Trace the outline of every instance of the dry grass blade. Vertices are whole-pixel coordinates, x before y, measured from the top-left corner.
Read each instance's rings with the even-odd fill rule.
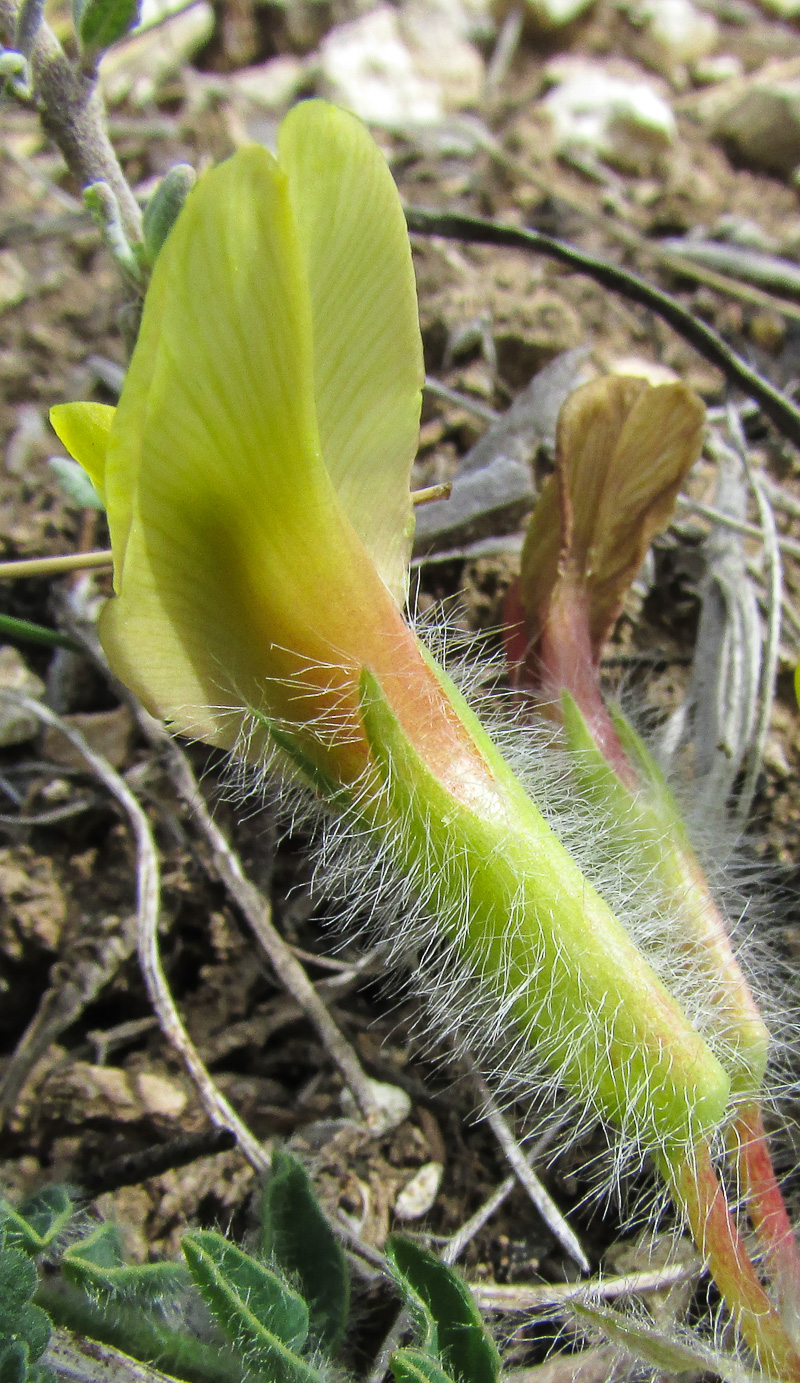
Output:
[[[214,871],[223,883],[268,957],[278,979],[285,990],[298,1004],[315,1029],[326,1050],[343,1077],[367,1123],[377,1134],[402,1121],[410,1109],[410,1100],[399,1088],[375,1081],[365,1073],[355,1052],[335,1022],[299,960],[274,927],[269,900],[247,877],[237,854],[211,814],[186,756],[159,723],[131,701],[140,725],[149,740],[162,754],[172,783],[210,849]]]
[[[745,778],[737,804],[737,817],[742,824],[748,817],[755,793],[772,717],[778,671],[783,600],[783,577],[779,538],[773,508],[767,491],[751,464],[740,418],[731,406],[728,411],[728,423],[737,453],[741,460],[757,504],[767,568],[767,627],[761,671],[759,711],[753,735]]]
[[[6,1117],[12,1115],[20,1095],[37,1062],[54,1042],[71,1026],[111,979],[121,964],[133,951],[135,944],[135,926],[104,918],[84,930],[67,948],[51,970],[49,987],[40,1000],[36,1012],[17,1045],[0,1081],[0,1128]]]
[[[66,1329],[56,1327],[44,1356],[44,1363],[56,1378],[64,1383],[174,1383],[172,1377],[149,1365],[132,1358],[111,1346],[78,1336]]]
[[[80,733],[56,714],[31,698],[3,691],[2,699],[60,731],[78,752],[90,771],[112,795],[124,812],[134,833],[137,850],[137,940],[140,962],[149,996],[163,1032],[183,1061],[207,1113],[213,1123],[232,1132],[242,1153],[257,1170],[265,1170],[271,1165],[268,1153],[239,1117],[216,1086],[199,1056],[181,1020],[161,965],[157,932],[160,898],[158,854],[146,814],[124,781],[103,757],[94,752]]]
[[[604,1300],[650,1292],[659,1292],[698,1275],[698,1265],[681,1263],[668,1265],[658,1269],[605,1278],[598,1278],[587,1281],[536,1285],[475,1284],[470,1286],[474,1297],[481,1309],[495,1311],[568,1310],[571,1303]]]
[[[484,1080],[475,1074],[475,1084],[482,1102],[484,1115],[514,1173],[561,1246],[585,1273],[590,1271],[590,1264],[575,1234],[532,1169],[527,1158]]]

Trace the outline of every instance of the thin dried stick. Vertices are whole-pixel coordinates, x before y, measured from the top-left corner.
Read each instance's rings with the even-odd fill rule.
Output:
[[[25,559],[0,562],[0,580],[4,580],[35,576],[52,576],[67,572],[108,567],[114,565],[111,549],[46,557]]]
[[[213,1123],[232,1132],[242,1153],[257,1170],[267,1170],[270,1159],[262,1144],[256,1139],[215,1085],[183,1025],[161,965],[157,932],[160,903],[159,861],[150,826],[143,809],[124,781],[103,757],[94,752],[80,733],[48,708],[31,698],[3,691],[0,695],[6,702],[56,729],[68,739],[90,769],[123,809],[134,833],[137,849],[137,939],[140,963],[149,995],[163,1032],[183,1060],[206,1112]]]
[[[589,1281],[549,1284],[530,1286],[522,1284],[470,1284],[470,1290],[481,1309],[501,1312],[510,1311],[525,1311],[566,1307],[573,1301],[608,1299],[640,1293],[661,1291],[698,1275],[701,1268],[696,1264],[671,1264],[655,1270],[629,1274],[624,1276],[593,1279]]]
[[[508,1122],[496,1102],[487,1084],[478,1074],[474,1072],[474,1081],[484,1107],[484,1115],[513,1171],[555,1237],[565,1250],[584,1272],[590,1272],[590,1264],[575,1234],[532,1169]]]
[[[449,1265],[455,1262],[467,1246],[504,1202],[518,1184],[517,1173],[511,1173],[490,1195],[474,1213],[449,1239],[440,1252],[441,1260]],[[533,1167],[541,1155],[552,1142],[561,1128],[564,1120],[560,1119],[540,1137],[526,1155],[527,1163]]]
[[[744,782],[737,803],[736,814],[740,823],[746,820],[752,805],[771,721],[778,667],[783,595],[782,565],[775,516],[767,494],[749,459],[746,442],[740,420],[734,409],[728,408],[728,426],[757,504],[767,568],[767,623],[766,642],[762,664],[759,709]]]
[[[141,728],[150,742],[162,754],[172,782],[209,847],[215,872],[224,884],[268,957],[283,988],[298,1004],[314,1027],[327,1052],[341,1073],[369,1127],[377,1133],[401,1122],[411,1108],[409,1099],[399,1088],[372,1080],[364,1071],[353,1048],[334,1021],[302,965],[272,923],[270,902],[246,876],[238,856],[211,815],[186,755],[158,722],[128,696]]]
[[[464,242],[500,245],[531,251],[563,263],[624,297],[653,311],[671,326],[702,355],[721,370],[725,377],[757,402],[779,431],[796,445],[800,445],[800,410],[765,378],[750,366],[711,328],[666,293],[610,262],[585,253],[566,243],[536,231],[482,218],[418,207],[405,207],[408,230],[428,235],[437,235]]]
[[[153,1367],[127,1355],[112,1346],[83,1338],[62,1327],[54,1327],[43,1361],[55,1378],[65,1383],[175,1383],[174,1378]]]

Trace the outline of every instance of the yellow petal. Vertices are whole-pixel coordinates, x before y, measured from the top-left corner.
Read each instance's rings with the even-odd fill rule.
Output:
[[[306,264],[311,301],[316,409],[322,455],[343,507],[396,601],[404,604],[413,521],[409,490],[409,472],[417,449],[421,394],[424,372],[414,276],[407,230],[399,197],[386,162],[365,127],[355,117],[321,101],[309,101],[296,106],[282,124],[279,137],[279,163],[285,170]]]
[[[55,405],[50,411],[50,422],[56,434],[69,453],[86,471],[101,499],[105,504],[105,471],[108,443],[116,409],[93,401]]]
[[[158,713],[189,734],[229,747],[246,723],[250,709],[300,722],[339,702],[351,683],[356,707],[355,666],[371,639],[377,641],[393,604],[341,506],[321,457],[316,425],[310,301],[307,280],[285,176],[267,151],[249,147],[199,180],[158,259],[134,355],[107,450],[106,484],[118,596],[105,609],[100,634],[113,667]],[[318,693],[310,711],[303,698]]]

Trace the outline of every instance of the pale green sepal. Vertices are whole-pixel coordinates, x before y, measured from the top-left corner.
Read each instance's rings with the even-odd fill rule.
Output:
[[[647,785],[652,806],[666,826],[668,824],[677,842],[684,846],[689,844],[686,828],[678,805],[662,771],[640,736],[618,708],[611,707],[610,712],[614,727],[626,753],[636,769],[642,782]]]
[[[104,510],[103,502],[84,468],[77,462],[69,458],[57,456],[48,459],[48,464],[56,479],[63,494],[70,503],[80,509]]]
[[[770,1037],[757,1011],[697,862],[676,802],[662,772],[636,732],[619,711],[612,712],[615,727],[626,754],[642,781],[641,790],[631,793],[597,745],[578,706],[568,692],[562,691],[563,722],[573,770],[581,789],[614,824],[614,841],[618,852],[636,859],[640,877],[658,879],[665,899],[671,904],[676,940],[681,941],[718,993],[714,1032],[725,1042],[724,1061],[731,1075],[733,1092],[738,1096],[756,1096],[765,1075]]]
[[[312,787],[317,796],[330,803],[335,803],[343,807],[349,802],[349,797],[335,780],[327,774],[307,755],[296,737],[280,727],[261,712],[253,712],[253,719],[266,730],[271,742],[288,758],[293,768],[298,770],[308,786]]]
[[[404,733],[376,678],[365,668],[360,687],[362,721],[381,784],[368,802],[362,796],[362,810],[390,847],[399,869],[413,880],[423,902],[483,982],[508,1005],[509,1017],[572,1093],[627,1129],[651,1148],[685,1146],[721,1124],[730,1094],[729,1077],[527,797],[506,798],[507,811],[476,812],[459,803],[430,772]]]
[[[760,1371],[756,1372],[744,1366],[734,1357],[709,1348],[704,1342],[687,1335],[676,1339],[654,1326],[609,1307],[573,1302],[571,1308],[577,1316],[600,1331],[610,1341],[669,1376],[702,1373],[717,1376],[726,1383],[777,1383]]]
[[[323,458],[339,500],[384,581],[401,607],[406,599],[408,561],[414,525],[409,480],[417,448],[424,368],[411,249],[401,202],[386,161],[364,125],[352,115],[320,100],[297,104],[283,122],[279,135],[279,164],[286,177],[304,259],[311,301],[316,415]]]
[[[577,703],[566,690],[562,690],[562,713],[567,746],[570,753],[573,772],[582,790],[597,807],[603,809],[618,827],[626,844],[635,845],[643,874],[647,867],[658,867],[670,848],[669,829],[672,821],[662,820],[642,793],[632,793],[599,748]]]
[[[143,240],[148,263],[152,266],[185,203],[189,193],[196,182],[196,172],[190,164],[180,163],[170,168],[164,176],[148,202],[143,215]]]
[[[105,505],[105,474],[106,458],[111,430],[116,411],[114,407],[94,402],[77,402],[53,406],[50,410],[50,422],[56,434],[71,456],[85,470],[100,498]]]

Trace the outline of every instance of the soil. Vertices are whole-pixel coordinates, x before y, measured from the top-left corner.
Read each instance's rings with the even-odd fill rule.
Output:
[[[508,1173],[465,1072],[443,1047],[420,1043],[417,1006],[374,972],[331,1006],[370,1074],[403,1086],[413,1106],[400,1128],[375,1139],[352,1116],[328,1053],[281,988],[209,863],[207,848],[185,816],[164,767],[112,690],[82,655],[19,643],[15,645],[59,714],[80,715],[92,744],[111,759],[144,802],[160,848],[163,874],[162,958],[176,1002],[216,1082],[259,1139],[287,1143],[308,1161],[323,1203],[377,1250],[394,1225],[397,1194],[425,1162],[444,1164],[442,1187],[426,1216],[405,1226],[434,1246],[458,1228]],[[794,398],[797,393],[800,318],[795,300],[756,301],[664,270],[650,252],[655,238],[713,228],[723,216],[748,221],[787,258],[800,250],[800,206],[794,182],[734,165],[702,115],[704,88],[680,71],[672,83],[651,73],[641,55],[641,33],[611,1],[597,0],[587,18],[547,41],[525,33],[499,92],[480,112],[496,148],[443,152],[411,135],[381,136],[405,200],[527,224],[614,260],[665,288]],[[51,1180],[89,1186],[107,1163],[210,1132],[195,1089],[152,1016],[133,948],[135,844],[113,803],[76,765],[62,739],[38,730],[0,753],[0,1076],[43,1000],[99,955],[105,978],[36,1063],[2,1131],[0,1186],[12,1199]],[[59,448],[45,421],[50,404],[80,397],[111,403],[126,356],[127,293],[56,152],[29,111],[7,103],[0,168],[0,423],[6,466],[0,471],[0,556],[6,560],[106,546],[105,520],[66,497],[47,462]],[[542,258],[413,237],[428,374],[500,412],[538,370],[562,351],[586,343],[600,372],[627,358],[670,368],[714,407],[730,396],[721,375],[653,314]],[[668,93],[679,126],[675,145],[645,174],[581,167],[556,155],[538,100],[546,86],[545,64],[554,53],[615,58]],[[258,123],[233,86],[239,65],[229,7],[205,51],[158,87],[147,105],[116,105],[110,124],[130,183],[145,188],[178,159],[201,165],[228,154]],[[800,839],[800,731],[791,678],[800,640],[800,563],[785,553],[786,604],[775,707],[746,846],[763,917],[795,977],[800,949],[795,877]],[[324,881],[312,878],[302,829],[278,839],[268,809],[232,806],[220,757],[194,745],[189,752],[219,824],[227,831],[248,873],[271,899],[277,926],[318,982],[351,964],[358,948],[328,926]],[[657,583],[632,594],[607,655],[609,681],[627,683],[655,722],[663,721],[685,692],[699,614],[697,538],[681,516],[656,549]],[[174,1254],[187,1224],[246,1231],[258,1178],[239,1151],[229,1148],[101,1195],[96,1209],[117,1218],[136,1259]],[[469,1246],[460,1263],[470,1280],[512,1284],[569,1279],[576,1272],[519,1187]],[[637,1235],[612,1206],[591,1198],[596,1143],[581,1141],[539,1171],[598,1269],[626,1271],[637,1262]],[[422,566],[418,603],[447,599],[451,619],[467,630],[496,630],[517,559],[512,553]],[[734,55],[747,73],[798,54],[799,31],[744,2],[711,5],[721,30],[716,52]],[[446,479],[486,426],[474,411],[427,394],[415,484]],[[798,454],[755,412],[747,420],[752,462],[800,501]],[[0,583],[0,611],[53,627],[68,577]],[[366,1370],[394,1316],[389,1289],[362,1281],[353,1364]],[[277,5],[255,9],[248,63],[303,49]],[[554,1328],[536,1322],[508,1338],[508,1364],[541,1362]],[[800,1211],[800,1178],[791,1137],[779,1153],[788,1202]],[[690,483],[695,499],[713,500],[714,468],[703,462]],[[800,518],[777,507],[779,532],[800,540]],[[349,16],[319,5],[315,23],[327,28]],[[95,593],[108,593],[108,576],[89,577]],[[539,478],[553,461],[545,452],[536,461]],[[760,544],[748,538],[748,553],[759,563]]]

